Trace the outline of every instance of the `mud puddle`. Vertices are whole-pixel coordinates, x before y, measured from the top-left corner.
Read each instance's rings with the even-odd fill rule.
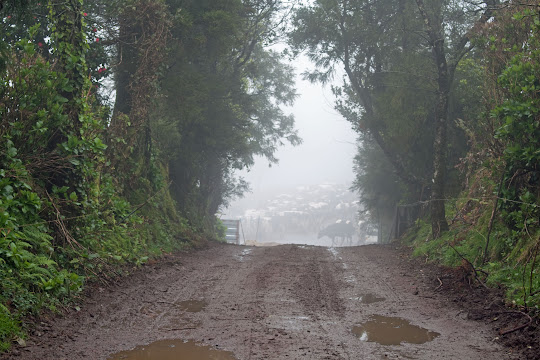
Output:
[[[183,301],[176,303],[179,308],[179,309],[185,312],[190,312],[194,313],[201,312],[207,305],[208,304],[204,301],[200,300],[186,300],[188,301]]]
[[[192,341],[185,342],[181,340],[164,340],[155,342],[151,344],[143,346],[139,346],[132,350],[120,352],[107,358],[109,360],[175,360],[179,359],[202,360],[236,360],[232,353],[215,349],[211,347],[202,345]]]
[[[382,345],[399,345],[403,342],[418,344],[422,344],[431,341],[440,335],[439,333],[430,331],[426,329],[410,324],[407,320],[395,317],[388,317],[377,315],[373,315],[370,321],[358,326],[353,327],[352,332],[363,341],[376,342]]]

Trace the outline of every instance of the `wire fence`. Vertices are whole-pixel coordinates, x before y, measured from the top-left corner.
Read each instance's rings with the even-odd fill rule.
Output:
[[[394,217],[391,224],[391,228],[388,237],[387,242],[389,242],[393,239],[397,239],[409,228],[414,224],[417,219],[424,215],[428,208],[429,204],[435,201],[453,202],[462,200],[463,201],[477,201],[475,202],[499,201],[513,203],[528,206],[535,208],[540,208],[540,204],[524,202],[522,201],[496,196],[485,196],[483,197],[461,197],[453,198],[435,199],[423,200],[408,204],[397,205],[395,211]]]
[[[399,206],[412,206],[422,204],[428,204],[434,201],[445,201],[445,202],[461,200],[472,201],[477,201],[477,202],[489,200],[496,200],[496,199],[508,202],[520,204],[538,208],[540,207],[540,204],[532,203],[525,202],[496,196],[486,196],[484,197],[465,197],[449,198],[435,199],[423,200],[408,204],[404,204]]]

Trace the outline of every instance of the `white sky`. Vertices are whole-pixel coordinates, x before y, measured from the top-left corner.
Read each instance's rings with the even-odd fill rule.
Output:
[[[341,117],[333,107],[334,98],[328,85],[324,89],[321,84],[312,84],[297,75],[297,91],[300,95],[295,104],[288,112],[292,113],[295,117],[295,123],[303,142],[300,146],[294,147],[287,145],[277,151],[278,164],[268,168],[268,161],[263,158],[257,159],[250,172],[240,174],[251,183],[253,193],[267,190],[277,186],[287,188],[298,185],[320,184],[327,182],[343,184],[350,184],[354,177],[352,168],[353,164],[353,158],[356,152],[355,143],[356,135],[347,121]],[[298,74],[311,67],[309,61],[305,58],[301,58],[294,63]],[[250,193],[245,195],[246,199],[250,197]]]

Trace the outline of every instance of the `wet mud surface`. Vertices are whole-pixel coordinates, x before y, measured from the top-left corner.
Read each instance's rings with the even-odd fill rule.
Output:
[[[41,319],[27,341],[27,346],[1,358],[26,360],[33,359],[169,359],[239,359],[520,359],[526,356],[510,343],[511,337],[503,338],[497,334],[498,323],[491,318],[491,313],[477,311],[487,307],[469,288],[460,294],[450,275],[408,259],[407,254],[390,246],[373,245],[347,248],[331,248],[290,245],[271,247],[249,247],[215,244],[204,250],[172,255],[157,263],[145,266],[113,286],[105,287],[94,286],[89,297],[80,307],[59,317]],[[381,324],[393,328],[387,336],[377,325]],[[403,334],[395,331],[405,325],[412,327]],[[418,341],[417,334],[425,335]],[[377,336],[367,334],[368,330]]]

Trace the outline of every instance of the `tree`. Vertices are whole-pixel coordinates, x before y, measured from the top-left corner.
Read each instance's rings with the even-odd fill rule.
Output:
[[[374,215],[378,210],[382,218],[391,218],[397,201],[417,202],[428,195],[432,158],[432,125],[428,120],[433,111],[433,84],[430,78],[430,72],[433,68],[414,30],[419,25],[410,2],[383,1],[374,3],[367,1],[323,0],[301,8],[295,13],[294,28],[291,34],[291,42],[297,51],[305,51],[317,68],[305,75],[312,81],[328,82],[335,74],[343,74],[343,84],[332,86],[336,98],[336,108],[352,125],[359,134],[360,142],[358,159],[371,159],[363,166],[357,166],[357,180],[353,186],[362,192],[361,197],[377,208],[368,208]],[[378,157],[383,153],[390,167],[382,166]],[[385,184],[390,187],[384,190],[372,184]],[[398,197],[384,195],[399,193]],[[373,149],[374,143],[381,151]],[[386,180],[398,178],[396,182]],[[370,178],[370,183],[362,183]]]
[[[319,69],[307,75],[310,80],[325,82],[331,78],[336,70],[336,65],[342,65],[348,80],[336,90],[337,96],[343,96],[345,100],[338,103],[338,108],[357,129],[362,128],[368,131],[393,165],[396,172],[403,181],[415,187],[421,186],[422,180],[408,169],[402,153],[393,147],[386,131],[388,120],[382,117],[376,103],[378,93],[385,90],[385,77],[383,73],[398,63],[396,51],[404,41],[397,14],[403,4],[384,0],[375,4],[365,1],[333,0],[318,1],[312,6],[304,6],[296,12],[294,24],[295,28],[291,35],[291,43],[299,50],[306,50],[309,57]]]
[[[484,24],[492,17],[494,8],[498,1],[493,0],[482,2],[485,6],[475,18],[466,20],[456,24],[444,18],[450,9],[444,9],[451,7],[453,3],[435,2],[431,4],[432,12],[428,12],[423,0],[415,0],[420,14],[424,22],[424,30],[427,36],[429,47],[432,51],[434,64],[437,70],[437,102],[435,114],[436,127],[433,142],[433,182],[431,206],[432,236],[437,237],[449,228],[445,215],[445,189],[447,162],[447,144],[448,114],[449,99],[457,67],[462,59],[473,48],[470,44],[472,34],[475,29]],[[463,14],[465,18],[466,11],[472,9],[465,7]],[[444,24],[449,23],[448,29]]]
[[[449,2],[432,2],[427,10],[422,1],[381,1],[374,4],[367,1],[335,0],[320,0],[309,6],[305,6],[298,10],[295,16],[295,29],[292,33],[291,40],[298,50],[306,50],[318,69],[307,76],[314,81],[328,81],[335,72],[336,65],[342,65],[347,79],[342,86],[333,88],[338,97],[337,108],[352,124],[357,131],[368,133],[380,147],[401,180],[408,185],[409,193],[417,194],[417,198],[427,190],[431,191],[433,237],[438,237],[448,226],[445,218],[444,205],[447,162],[447,150],[448,108],[456,69],[459,63],[472,48],[469,44],[472,30],[486,22],[492,15],[492,7],[482,8],[479,14],[462,10],[461,3]],[[413,155],[404,151],[408,144],[414,144],[419,151]],[[423,155],[426,150],[433,151],[432,157]],[[421,166],[427,161],[431,164],[430,169]],[[427,46],[421,32],[427,34]],[[432,60],[427,57],[430,51],[433,55]],[[418,21],[418,13],[423,21]]]
[[[171,31],[173,37],[169,61],[162,85],[163,97],[159,99],[152,131],[155,135],[160,150],[167,159],[175,197],[183,213],[191,213],[194,220],[212,217],[220,207],[227,203],[229,196],[238,195],[246,188],[246,184],[233,175],[236,170],[251,166],[255,155],[262,155],[275,162],[274,153],[283,140],[295,144],[299,142],[294,126],[294,119],[282,111],[279,105],[291,103],[295,97],[292,69],[282,63],[282,55],[264,48],[264,42],[271,42],[280,19],[277,15],[281,8],[280,1],[252,1],[243,3],[239,1],[205,2],[178,1],[169,3],[172,8],[181,8],[175,19],[175,26]]]

